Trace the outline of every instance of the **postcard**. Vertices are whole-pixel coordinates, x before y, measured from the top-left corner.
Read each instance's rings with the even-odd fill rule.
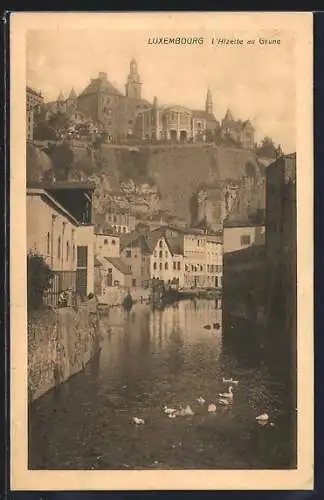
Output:
[[[313,488],[313,210],[313,21],[311,13],[144,12],[140,13],[19,13],[10,16],[11,152],[10,178],[11,234],[10,276],[11,330],[10,374],[11,386],[11,490],[308,490]]]

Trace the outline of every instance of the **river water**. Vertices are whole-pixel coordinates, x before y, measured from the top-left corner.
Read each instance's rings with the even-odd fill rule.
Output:
[[[100,354],[79,374],[75,376],[57,390],[51,391],[32,404],[29,413],[29,469],[206,469],[291,468],[296,467],[294,430],[295,412],[287,403],[286,388],[283,383],[273,381],[266,367],[251,357],[242,357],[223,345],[222,313],[219,301],[209,300],[180,301],[162,310],[153,311],[149,306],[138,304],[129,312],[116,308],[111,309],[108,316],[102,319],[102,348]],[[238,379],[240,383],[233,388],[234,397],[232,406],[222,406],[217,403],[217,394],[228,390],[228,384],[222,382],[222,377]],[[165,405],[169,407],[190,406],[194,414],[171,419],[162,411]],[[254,417],[266,411],[274,425],[259,426]],[[133,424],[133,417],[142,418],[145,423],[139,426]],[[209,403],[216,403],[216,413],[208,413]],[[201,397],[205,400],[205,405],[196,401]]]

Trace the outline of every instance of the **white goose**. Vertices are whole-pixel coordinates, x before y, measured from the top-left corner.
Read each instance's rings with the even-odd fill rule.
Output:
[[[219,393],[219,395],[218,396],[223,399],[226,399],[231,401],[233,400],[233,396],[232,387],[231,384],[228,389],[228,392],[226,393]]]
[[[142,419],[137,417],[133,417],[133,422],[137,425],[144,425],[145,423],[146,422]]]
[[[260,422],[265,422],[269,421],[269,415],[267,413],[263,413],[256,417],[256,420]]]
[[[227,379],[226,380],[223,376],[222,381],[223,383],[237,385],[239,384],[239,381],[237,380],[232,379],[234,378]]]
[[[231,403],[232,402],[228,399],[220,398],[218,401],[219,404],[223,406],[229,406]]]
[[[169,408],[166,406],[164,406],[163,410],[165,414],[171,415],[176,413],[177,410],[173,408]]]

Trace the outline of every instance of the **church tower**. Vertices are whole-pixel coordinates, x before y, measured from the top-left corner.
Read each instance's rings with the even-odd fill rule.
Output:
[[[127,78],[127,82],[125,86],[125,91],[126,97],[134,98],[137,99],[141,99],[141,88],[142,84],[140,81],[140,76],[138,72],[137,61],[133,58],[130,63],[130,70],[129,74]]]
[[[208,89],[205,103],[205,111],[210,114],[213,115],[213,104],[212,95],[210,89]]]

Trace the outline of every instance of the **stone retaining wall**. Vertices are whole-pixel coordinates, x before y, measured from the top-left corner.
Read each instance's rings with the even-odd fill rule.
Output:
[[[28,322],[28,390],[30,402],[38,398],[51,389],[67,380],[73,375],[81,371],[99,348],[99,338],[98,317],[92,304],[82,304],[77,311],[70,307],[53,310],[38,311],[30,315]]]

